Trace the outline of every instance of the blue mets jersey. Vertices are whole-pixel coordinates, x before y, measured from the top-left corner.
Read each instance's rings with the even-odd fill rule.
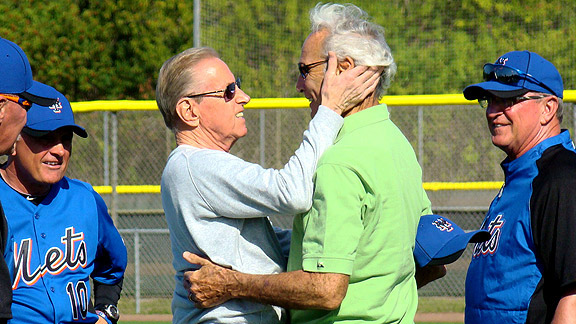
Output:
[[[13,269],[13,303],[12,308],[13,318],[9,324],[32,323],[95,323],[99,317],[88,309],[91,292],[89,277],[103,284],[115,284],[123,278],[127,262],[127,251],[122,239],[114,225],[103,200],[89,184],[64,177],[61,181],[53,185],[48,195],[37,206],[0,180],[0,198],[8,223],[11,255],[6,261]]]
[[[470,324],[501,323],[550,323],[563,292],[576,284],[576,189],[576,153],[568,131],[564,130],[559,135],[546,139],[520,157],[512,161],[506,160],[501,164],[505,174],[504,185],[491,205],[482,227],[491,233],[491,239],[485,243],[476,243],[466,281],[466,306],[465,323]]]

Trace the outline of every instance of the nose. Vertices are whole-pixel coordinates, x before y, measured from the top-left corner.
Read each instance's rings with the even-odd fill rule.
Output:
[[[297,80],[296,87],[298,92],[304,92],[304,85],[305,81],[303,77],[300,75],[299,75]]]
[[[502,101],[494,101],[490,103],[489,103],[487,108],[486,109],[486,114],[488,115],[500,113],[504,111],[507,107],[507,105]]]
[[[236,101],[237,103],[244,104],[248,103],[251,99],[250,96],[245,93],[242,89],[238,88],[237,87]]]
[[[65,153],[67,149],[66,150],[65,144],[61,141],[59,141],[54,143],[50,150],[50,153],[55,156],[61,157],[64,156]]]

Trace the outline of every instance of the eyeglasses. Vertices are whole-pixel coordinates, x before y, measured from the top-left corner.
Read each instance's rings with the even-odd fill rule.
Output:
[[[533,96],[520,96],[509,98],[505,98],[495,97],[491,96],[479,99],[477,100],[482,108],[487,109],[491,105],[497,102],[501,104],[505,107],[510,107],[516,104],[521,101],[528,100],[533,100],[545,98],[551,95],[535,95]]]
[[[303,79],[306,79],[307,75],[310,73],[311,69],[327,62],[327,60],[323,60],[323,61],[314,62],[309,64],[299,63],[298,62],[298,67],[300,74]]]
[[[2,96],[11,101],[19,104],[27,111],[30,109],[32,104],[28,101],[24,99],[19,97],[18,95],[12,94],[1,94]]]
[[[483,79],[486,81],[490,81],[495,80],[502,83],[510,85],[516,85],[520,81],[525,79],[529,79],[533,82],[546,89],[552,94],[556,93],[543,83],[531,75],[518,69],[508,66],[488,63],[483,66]]]
[[[222,97],[220,98],[224,98],[226,102],[227,102],[231,100],[235,97],[236,90],[236,86],[239,90],[241,87],[241,82],[240,78],[236,78],[235,82],[228,84],[225,89],[221,90],[212,91],[198,94],[194,94],[183,96],[187,98],[192,98],[200,96],[205,96],[222,92],[224,93]]]

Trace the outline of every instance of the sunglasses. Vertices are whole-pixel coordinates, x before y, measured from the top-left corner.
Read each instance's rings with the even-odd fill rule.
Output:
[[[10,101],[20,104],[27,112],[30,109],[32,104],[28,101],[24,99],[19,97],[18,95],[10,94],[3,94],[1,95]]]
[[[307,75],[310,73],[311,69],[327,62],[327,60],[323,60],[323,61],[314,62],[309,64],[299,63],[298,64],[298,68],[302,79],[306,79]]]
[[[510,107],[516,104],[521,101],[528,100],[535,100],[545,98],[551,95],[535,95],[533,96],[520,96],[509,98],[502,98],[489,96],[484,98],[478,99],[479,105],[486,110],[489,106],[494,104],[495,102],[503,105],[503,107]]]
[[[556,93],[550,89],[550,88],[540,81],[533,76],[527,73],[515,68],[508,66],[488,63],[483,66],[483,79],[486,81],[490,81],[494,80],[504,84],[513,85],[517,85],[520,80],[528,79],[532,82],[548,90],[552,94]]]
[[[225,98],[223,99],[227,102],[231,100],[235,97],[236,90],[236,86],[239,90],[241,87],[241,82],[240,78],[236,78],[235,82],[228,84],[225,89],[221,90],[212,91],[198,94],[187,95],[183,97],[190,98],[192,98],[200,96],[205,96],[223,92],[223,96],[219,98]]]

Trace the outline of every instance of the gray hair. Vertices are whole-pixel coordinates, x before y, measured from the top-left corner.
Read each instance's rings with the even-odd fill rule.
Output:
[[[563,100],[564,99],[557,97],[558,101],[558,107],[556,113],[556,118],[558,119],[559,123],[562,123],[563,119],[564,109],[564,105]]]
[[[187,95],[198,85],[198,81],[203,77],[196,74],[194,68],[202,59],[215,57],[219,58],[218,54],[214,49],[207,47],[201,47],[197,48],[190,48],[176,55],[165,61],[159,72],[158,80],[156,88],[156,101],[165,123],[167,127],[176,132],[176,121],[178,117],[176,113],[176,106],[179,99]],[[201,102],[201,97],[194,99]]]
[[[537,92],[537,94],[547,96],[552,96],[556,98],[558,102],[558,105],[557,110],[555,116],[559,122],[561,124],[563,120],[564,110],[564,104],[563,99],[552,94],[545,92]],[[540,99],[543,100],[544,98]]]
[[[327,55],[328,51],[334,51],[339,60],[343,59],[347,56],[353,59],[356,65],[369,66],[383,66],[384,70],[381,76],[378,86],[375,91],[376,96],[380,99],[390,85],[397,69],[393,56],[384,36],[384,28],[370,21],[367,13],[353,4],[334,4],[330,3],[324,4],[318,3],[310,12],[311,27],[313,33],[325,29],[329,32],[324,45],[324,54]]]

